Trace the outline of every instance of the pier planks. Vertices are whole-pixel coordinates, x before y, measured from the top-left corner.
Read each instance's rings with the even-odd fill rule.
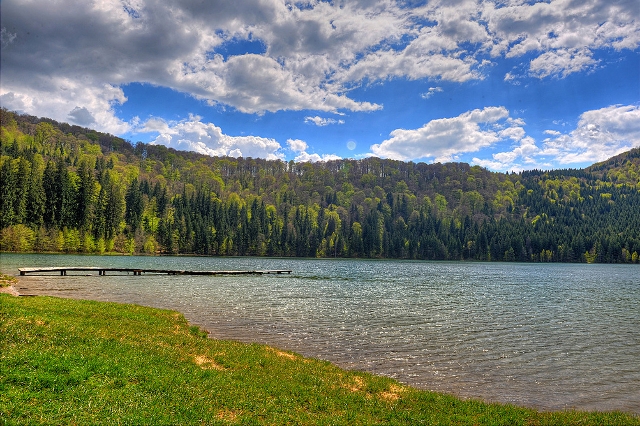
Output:
[[[158,269],[134,268],[91,267],[84,267],[71,266],[67,267],[27,267],[19,268],[20,275],[48,273],[55,272],[59,272],[61,276],[66,276],[68,271],[89,272],[98,272],[98,275],[106,275],[107,272],[120,272],[133,273],[133,275],[142,275],[143,273],[156,274],[183,275],[253,275],[276,274],[291,274],[292,270],[275,270],[227,271],[200,271],[180,270]]]

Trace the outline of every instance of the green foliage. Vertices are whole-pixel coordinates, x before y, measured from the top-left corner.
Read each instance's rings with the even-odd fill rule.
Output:
[[[3,229],[0,234],[0,250],[5,251],[28,252],[33,251],[36,237],[34,231],[22,224],[16,224]]]
[[[376,377],[366,373],[344,371],[324,361],[304,358],[297,354],[261,345],[208,339],[206,332],[187,323],[182,315],[175,312],[130,305],[45,297],[21,298],[0,294],[0,423],[8,424],[310,424],[355,425],[385,424],[530,425],[639,425],[639,418],[619,413],[556,412],[546,413],[512,406],[460,400],[452,396],[413,389],[388,378]]]
[[[529,171],[518,174],[501,174],[459,163],[436,164],[410,163],[372,158],[310,164],[246,158],[218,158],[139,143],[135,145],[113,136],[50,120],[18,115],[2,109],[0,141],[0,228],[3,233],[0,249],[13,251],[124,252],[218,255],[402,258],[440,260],[484,260],[534,262],[591,262],[636,263],[640,245],[640,150],[636,149],[584,170]]]

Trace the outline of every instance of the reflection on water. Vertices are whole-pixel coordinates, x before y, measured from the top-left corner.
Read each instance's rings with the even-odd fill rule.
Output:
[[[637,279],[638,266],[626,265],[510,264],[239,258],[165,257],[103,257],[2,254],[0,266],[4,273],[17,274],[17,266],[109,266],[209,270],[293,269],[293,275],[207,277],[203,276],[126,275],[110,276],[21,276],[19,291],[25,294],[41,294],[141,304],[181,311],[191,321],[211,331],[214,337],[266,343],[334,362],[340,366],[387,375],[416,386],[458,395],[552,410],[572,408],[588,410],[621,410],[640,413],[640,286]]]

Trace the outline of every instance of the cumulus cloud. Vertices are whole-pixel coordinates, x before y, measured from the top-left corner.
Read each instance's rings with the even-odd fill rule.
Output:
[[[425,159],[440,162],[455,160],[462,154],[477,152],[486,147],[502,147],[506,144],[510,149],[492,153],[489,158],[474,157],[470,163],[498,171],[518,171],[535,168],[546,169],[576,164],[583,167],[640,146],[640,105],[614,105],[602,109],[587,111],[581,114],[576,128],[567,132],[549,129],[542,132],[549,137],[539,142],[525,132],[526,123],[523,119],[511,117],[509,111],[503,107],[491,107],[469,111],[456,117],[431,120],[419,129],[397,129],[392,132],[389,139],[371,146],[371,155],[407,161]]]
[[[558,0],[531,4],[522,2],[506,3],[500,6],[489,6],[482,14],[489,18],[488,29],[493,35],[493,44],[491,51],[493,56],[519,57],[531,52],[536,56],[530,63],[530,71],[532,75],[542,78],[550,76],[563,77],[575,72],[593,67],[598,62],[593,59],[594,50],[605,48],[622,49],[636,49],[640,44],[640,22],[638,22],[637,2],[630,0],[611,2],[603,0],[588,2],[570,2]]]
[[[310,154],[306,152],[302,152],[295,157],[294,161],[299,162],[325,162],[335,160],[340,160],[342,157],[332,154],[326,154],[320,155],[316,153]]]
[[[85,127],[95,123],[95,119],[89,110],[85,107],[78,107],[76,106],[73,110],[69,112],[68,117],[71,122]]]
[[[482,77],[480,72],[475,69],[478,63],[473,57],[460,58],[452,53],[448,54],[423,52],[419,50],[413,51],[401,51],[385,50],[370,54],[347,69],[343,69],[336,72],[336,79],[346,84],[366,80],[370,82],[395,78],[404,78],[415,80],[427,78],[440,79],[458,82],[464,82]]]
[[[532,60],[530,64],[530,70],[531,74],[537,77],[542,78],[550,76],[558,76],[565,77],[570,74],[592,68],[599,62],[592,58],[592,52],[586,49],[573,49],[569,50],[550,51],[543,54]]]
[[[41,97],[66,97],[60,87],[53,91],[49,79],[63,76],[71,78],[93,92],[106,83],[115,87],[132,82],[144,82],[173,89],[216,104],[226,104],[248,114],[269,111],[309,109],[334,112],[338,110],[373,111],[380,109],[380,105],[352,100],[339,88],[330,90],[326,80],[338,62],[354,54],[353,49],[367,48],[388,36],[397,21],[389,20],[390,13],[382,11],[367,22],[365,11],[330,6],[333,22],[324,17],[321,5],[300,10],[278,2],[246,0],[240,10],[237,6],[213,4],[194,7],[186,2],[143,0],[123,3],[114,0],[96,3],[79,3],[68,0],[42,5],[9,0],[3,2],[2,24],[3,48],[2,60],[3,78],[2,93],[22,93],[25,85]],[[267,46],[265,54],[239,53],[225,58],[216,51],[229,39],[244,40],[254,37]],[[350,25],[357,25],[363,29],[378,20],[379,26],[366,37]],[[28,105],[30,112],[44,114],[38,105]],[[304,35],[305,43],[301,43],[299,35]],[[53,116],[62,120],[62,113]]]
[[[472,164],[481,166],[489,169],[501,171],[520,171],[526,168],[531,168],[539,164],[537,157],[540,151],[533,138],[528,136],[520,138],[516,145],[511,151],[501,152],[492,154],[492,160],[482,159],[476,157],[472,159]]]
[[[342,158],[338,156],[333,154],[328,154],[320,155],[316,153],[310,154],[306,152],[308,148],[308,144],[304,141],[299,139],[290,139],[286,141],[290,150],[297,154],[296,155],[294,161],[299,162],[324,162],[334,160],[338,160]]]
[[[602,161],[610,157],[640,145],[640,107],[636,105],[615,105],[585,112],[581,115],[576,129],[566,134],[553,133],[554,138],[548,138],[543,141],[543,147],[541,154],[554,157],[558,163],[563,165],[570,164]]]
[[[462,83],[487,78],[487,69],[500,60],[523,57],[521,65],[504,74],[504,82],[526,85],[525,78],[561,78],[607,65],[599,62],[598,50],[637,50],[640,46],[640,23],[637,0],[547,1],[542,2],[520,1],[435,0],[412,6],[386,0],[343,2],[298,2],[263,0],[243,0],[239,3],[172,0],[105,0],[100,2],[3,0],[0,27],[2,81],[0,99],[3,108],[73,123],[116,134],[139,131],[159,133],[154,143],[216,155],[283,158],[281,145],[273,139],[256,136],[230,136],[195,115],[176,123],[152,118],[141,127],[118,117],[119,106],[127,101],[122,87],[136,82],[169,88],[215,105],[249,114],[283,111],[305,111],[305,122],[319,127],[345,123],[343,119],[325,118],[321,114],[380,111],[384,106],[353,88],[382,84],[391,79],[428,80],[434,85],[419,96],[428,99],[441,92],[448,82]],[[544,163],[556,155],[561,164],[598,161],[637,144],[638,106],[613,106],[583,113],[575,130],[567,132],[546,131],[548,138],[537,143],[525,134],[524,123],[512,118],[504,106],[472,110],[458,116],[431,120],[418,129],[395,129],[385,141],[371,146],[372,155],[406,160],[422,158],[444,161],[500,143],[510,144],[509,150],[494,154],[490,160],[477,158],[475,163],[502,169]],[[293,139],[287,142],[297,161],[323,161],[340,158],[334,155],[309,154],[305,142]],[[255,43],[260,49],[234,51],[228,47],[240,42]]]
[[[302,140],[298,139],[288,139],[287,142],[287,146],[288,144],[290,150],[296,153],[299,153],[307,150],[308,146],[306,142]]]
[[[372,153],[377,156],[407,161],[424,158],[434,158],[437,162],[450,161],[460,153],[474,152],[508,138],[513,138],[524,134],[519,121],[508,122],[509,113],[505,107],[487,107],[482,110],[478,109],[472,110],[455,117],[432,120],[418,129],[397,129],[390,133],[391,138],[371,146]]]
[[[333,124],[343,124],[346,122],[342,119],[338,120],[329,118],[325,118],[318,116],[310,117],[312,116],[309,116],[305,117],[305,123],[311,123],[321,127]]]
[[[332,93],[318,86],[305,84],[304,76],[296,75],[292,70],[288,69],[275,59],[255,54],[246,54],[232,57],[225,61],[219,54],[201,66],[196,73],[192,71],[193,65],[187,64],[183,65],[176,82],[178,86],[184,85],[193,89],[192,93],[198,98],[210,100],[214,103],[222,103],[233,106],[242,112],[260,114],[269,111],[310,109],[333,112],[343,109],[355,111],[374,111],[380,109],[380,105],[368,102],[357,102],[340,93]]]
[[[627,150],[640,146],[640,107],[636,105],[614,105],[602,109],[586,111],[580,116],[577,127],[566,134],[556,130],[546,130],[542,133],[551,136],[542,140],[540,148],[533,138],[526,136],[517,128],[508,132],[516,143],[510,151],[493,153],[491,159],[473,158],[472,163],[495,170],[505,171],[510,170],[516,171],[533,168],[545,168],[564,167],[574,164],[582,166],[605,160]]]
[[[180,150],[186,150],[212,156],[253,157],[272,159],[283,159],[284,155],[280,151],[282,147],[278,142],[273,139],[254,136],[230,136],[223,133],[221,128],[211,123],[203,123],[200,116],[191,115],[188,120],[177,122],[168,122],[159,118],[151,118],[135,131],[139,133],[150,132],[159,134],[151,144],[162,145]]]
[[[114,107],[127,101],[123,91],[118,87],[107,85],[100,85],[87,87],[81,82],[66,78],[49,78],[46,83],[39,86],[30,87],[27,81],[4,85],[5,74],[3,70],[3,83],[0,98],[3,107],[10,110],[52,118],[61,121],[69,121],[82,126],[91,126],[97,130],[118,134],[128,131],[131,127],[131,123],[126,122],[117,117],[115,112]],[[5,90],[10,86],[15,90]]]
[[[27,112],[63,120],[77,105],[91,113],[99,129],[118,132],[127,126],[117,120],[111,106],[123,100],[112,93],[126,83],[141,82],[168,87],[214,104],[224,104],[246,113],[286,110],[340,111],[377,111],[382,105],[352,98],[350,89],[361,84],[394,78],[443,80],[459,82],[483,78],[487,58],[533,56],[528,71],[537,78],[562,77],[598,65],[593,53],[598,49],[636,49],[640,44],[640,24],[635,0],[576,2],[554,0],[547,2],[479,2],[474,0],[436,1],[410,8],[388,1],[290,3],[261,0],[243,0],[241,7],[234,3],[198,3],[175,0],[140,0],[88,2],[65,0],[53,2],[3,0],[1,21],[3,82],[0,95],[13,94],[14,104]],[[222,52],[229,40],[254,40],[263,46],[260,53]],[[91,102],[80,102],[83,92],[91,94]]]

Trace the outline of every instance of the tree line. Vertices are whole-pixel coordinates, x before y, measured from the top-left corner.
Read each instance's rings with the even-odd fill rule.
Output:
[[[540,262],[592,262],[637,263],[640,245],[640,150],[635,150],[582,170],[529,171],[516,174],[497,173],[460,163],[434,164],[403,162],[374,158],[313,163],[301,163],[245,158],[210,157],[141,143],[133,144],[122,139],[88,129],[2,110],[0,114],[0,251],[229,255],[387,258]]]

